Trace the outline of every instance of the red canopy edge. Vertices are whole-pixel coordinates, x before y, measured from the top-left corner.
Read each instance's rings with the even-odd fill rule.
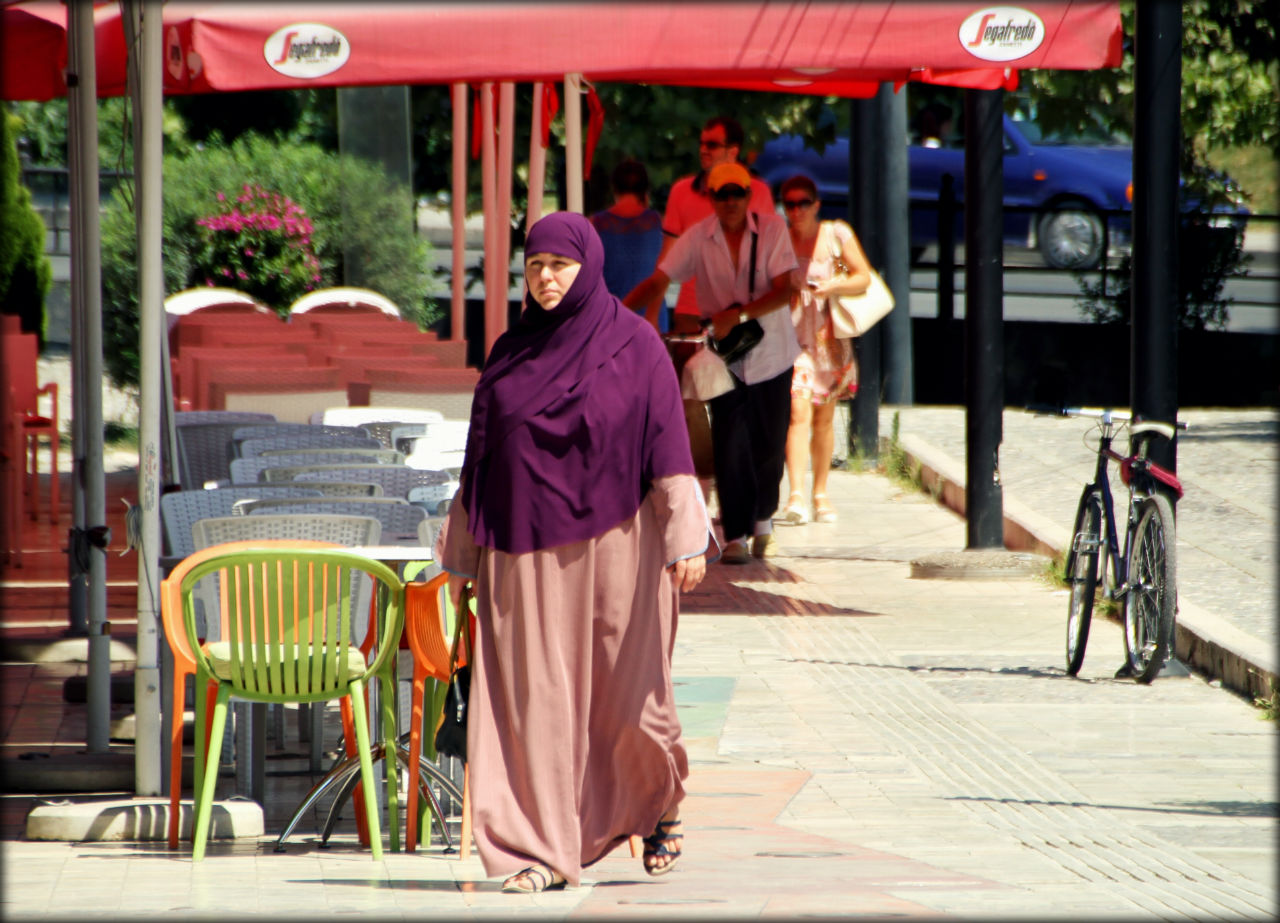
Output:
[[[497,81],[553,81],[575,71],[596,82],[658,83],[843,96],[869,96],[878,83],[916,81],[982,88],[1016,85],[1016,71],[1027,68],[1092,69],[1121,63],[1121,26],[1115,0],[1082,0],[998,6],[958,2],[723,2],[655,3],[639,0],[605,3],[199,3],[174,0],[163,7],[166,93],[186,93],[313,87]],[[48,0],[1,2],[0,98],[50,98],[65,93],[65,48],[58,49],[57,26],[65,20],[62,4]],[[124,43],[118,4],[104,3],[96,10],[100,96],[126,92]]]

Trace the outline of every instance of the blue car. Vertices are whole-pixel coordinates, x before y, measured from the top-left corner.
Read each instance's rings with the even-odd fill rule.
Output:
[[[1004,115],[1004,239],[1007,244],[1036,248],[1047,266],[1062,269],[1095,268],[1104,254],[1104,246],[1124,246],[1128,241],[1132,191],[1131,174],[1132,152],[1128,146],[1041,143],[1036,123]],[[848,137],[838,138],[820,154],[805,146],[801,137],[786,134],[768,142],[752,166],[776,193],[781,182],[798,173],[809,176],[818,188],[824,217],[846,217],[849,182]],[[914,132],[908,150],[911,248],[913,260],[937,238],[937,204],[944,174],[952,174],[958,203],[963,201],[964,142],[930,137]],[[963,240],[963,216],[957,212],[956,241]]]

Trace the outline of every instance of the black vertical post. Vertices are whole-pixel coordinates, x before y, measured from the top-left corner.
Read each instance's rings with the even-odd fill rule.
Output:
[[[910,298],[908,174],[906,92],[894,92],[892,83],[882,83],[877,96],[882,131],[881,143],[875,146],[880,153],[882,182],[881,209],[879,223],[882,229],[882,246],[880,270],[895,299],[895,309],[880,323],[884,379],[884,402],[909,406],[914,400]]]
[[[1002,490],[999,479],[998,453],[1002,437],[1003,390],[1002,269],[1003,123],[1003,90],[965,90],[965,174],[964,178],[965,300],[966,500],[967,548],[1003,548]]]
[[[857,234],[872,265],[883,266],[882,229],[878,226],[880,189],[876,151],[881,142],[878,101],[873,98],[851,100],[850,187],[849,221]],[[859,373],[859,389],[852,402],[849,435],[849,458],[859,455],[869,464],[878,458],[878,423],[881,373],[880,350],[881,325],[877,325],[855,341]]]
[[[937,217],[937,257],[938,267],[937,290],[937,315],[940,321],[949,322],[954,321],[955,227],[956,197],[955,192],[955,178],[950,173],[942,174]]]
[[[1173,423],[1177,415],[1177,249],[1179,157],[1180,148],[1181,8],[1175,1],[1137,4],[1135,32],[1135,107],[1131,335],[1130,391],[1132,413],[1147,419]],[[1154,434],[1149,444],[1151,457],[1171,470],[1176,468],[1176,442]]]

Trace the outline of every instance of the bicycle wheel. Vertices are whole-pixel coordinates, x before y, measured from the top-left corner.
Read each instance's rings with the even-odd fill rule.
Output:
[[[1100,495],[1087,489],[1081,498],[1072,534],[1072,543],[1067,557],[1066,572],[1071,591],[1070,595],[1066,642],[1066,669],[1069,676],[1077,675],[1084,659],[1098,579],[1100,554],[1103,544],[1103,510]]]
[[[1124,616],[1126,650],[1135,680],[1150,683],[1163,667],[1174,639],[1176,603],[1175,529],[1172,506],[1164,496],[1154,495],[1141,500],[1139,519],[1129,547],[1128,577],[1129,589],[1125,596]]]

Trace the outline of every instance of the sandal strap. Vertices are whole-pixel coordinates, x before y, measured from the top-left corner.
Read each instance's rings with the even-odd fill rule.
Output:
[[[671,848],[666,844],[683,839],[683,833],[671,833],[669,828],[682,824],[682,820],[658,821],[654,833],[642,840],[646,848],[643,855],[647,858],[658,856],[679,857],[682,852],[677,848]]]
[[[682,850],[669,848],[667,844],[666,840],[661,840],[654,837],[644,839],[646,847],[643,854],[644,858],[663,857],[677,858],[682,855]],[[680,838],[678,835],[667,838],[672,840]]]
[[[512,877],[516,880],[524,879],[534,886],[530,889],[535,893],[544,891],[554,884],[554,874],[550,868],[541,864],[525,868]],[[538,881],[534,881],[534,876],[537,876]]]

